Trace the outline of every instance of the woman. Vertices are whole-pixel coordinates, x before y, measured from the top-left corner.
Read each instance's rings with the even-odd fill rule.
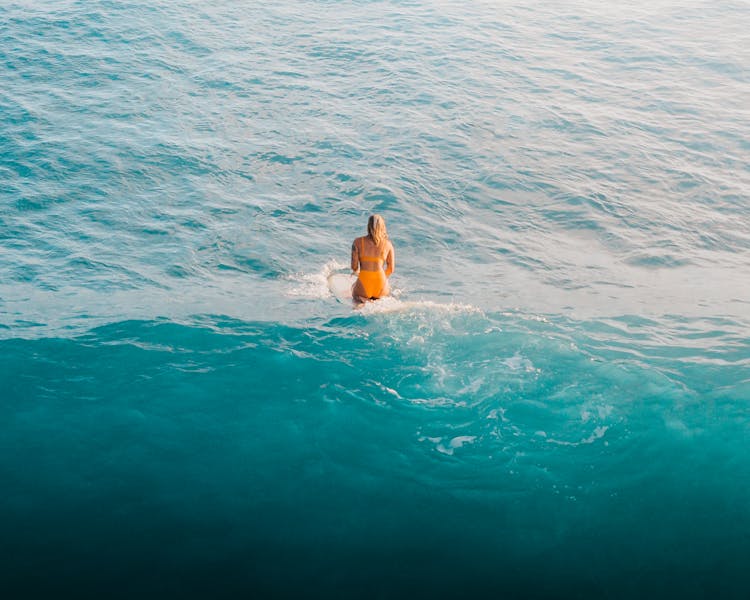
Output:
[[[358,276],[352,288],[352,294],[355,301],[361,303],[387,296],[390,291],[387,278],[392,274],[395,264],[395,256],[393,246],[388,237],[384,220],[380,215],[374,214],[369,217],[367,227],[368,235],[356,238],[352,244],[351,259],[352,272]]]

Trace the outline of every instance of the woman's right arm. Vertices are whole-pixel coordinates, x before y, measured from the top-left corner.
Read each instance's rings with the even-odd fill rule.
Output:
[[[352,243],[351,254],[351,269],[353,273],[357,273],[359,266],[359,258],[357,246],[356,240]]]

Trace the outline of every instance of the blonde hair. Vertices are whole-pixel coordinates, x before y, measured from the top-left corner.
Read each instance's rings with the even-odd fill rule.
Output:
[[[378,214],[374,214],[369,217],[367,227],[368,235],[375,244],[376,246],[380,246],[382,242],[388,239],[388,236],[384,219]]]

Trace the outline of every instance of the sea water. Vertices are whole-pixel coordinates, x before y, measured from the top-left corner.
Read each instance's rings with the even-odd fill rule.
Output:
[[[750,104],[750,6],[746,2],[368,1],[197,2],[19,1],[0,4],[0,575],[3,597],[358,597],[745,598],[750,594]],[[396,251],[393,298],[357,310],[331,296],[326,277],[348,270],[350,246],[372,212],[383,214]]]

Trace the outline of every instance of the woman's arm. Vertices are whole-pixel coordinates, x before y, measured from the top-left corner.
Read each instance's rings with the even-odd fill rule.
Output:
[[[351,269],[353,273],[357,273],[359,266],[359,256],[356,242],[356,238],[352,245],[351,254]]]
[[[393,272],[395,268],[395,252],[392,244],[390,244],[388,252],[386,256],[386,268],[385,273],[388,278]]]

